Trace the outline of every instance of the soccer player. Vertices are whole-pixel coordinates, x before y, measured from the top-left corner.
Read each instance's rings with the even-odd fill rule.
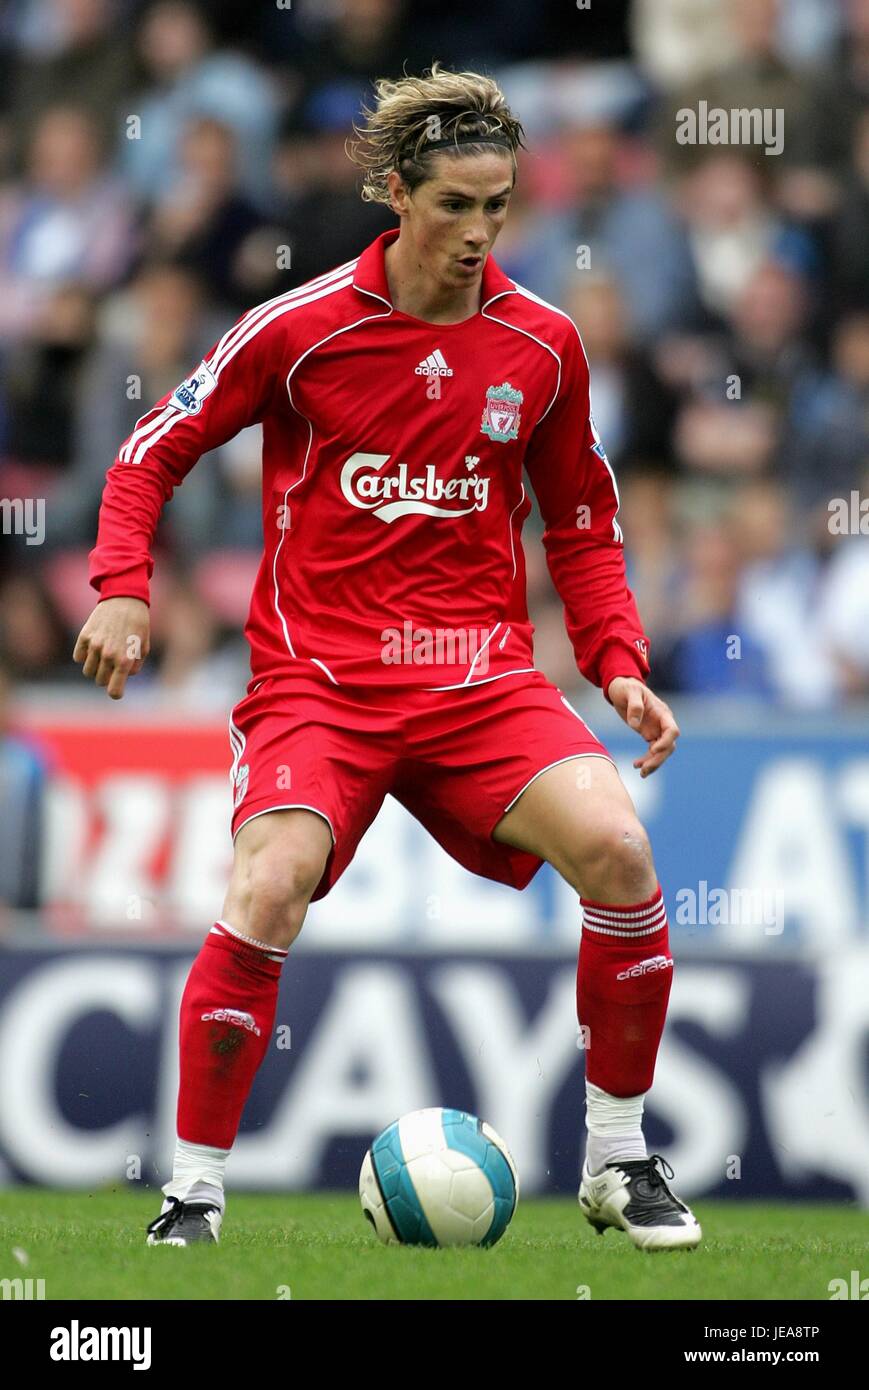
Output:
[[[673,1170],[645,1147],[641,1119],[664,1023],[672,974],[666,911],[646,834],[609,754],[561,693],[534,667],[521,540],[531,482],[545,524],[544,545],[580,670],[649,746],[634,764],[646,778],[672,753],[679,732],[670,709],[647,687],[648,645],[626,580],[616,481],[590,414],[588,362],[572,319],[508,278],[490,255],[508,210],[523,131],[494,80],[433,65],[423,76],[380,81],[349,152],[364,172],[362,197],[388,204],[400,222],[350,262],[245,313],[186,380],[139,420],[107,475],[90,575],[100,597],[74,648],[84,673],[116,699],[148,655],[150,552],[161,507],[200,457],[256,421],[263,424],[263,552],[246,627],[253,677],[231,716],[234,864],[225,902],[192,967],[182,999],[176,1154],[161,1213],[149,1227],[150,1244],[216,1241],[224,1209],[224,1171],[251,1085],[272,1036],[280,972],[311,901],[324,895],[344,870],[387,793],[397,797],[468,870],[522,889],[546,859],[578,893],[583,913],[576,1006],[585,1043],[588,1137],[579,1193],[580,1208],[599,1233],[613,1225],[646,1250],[694,1246],[701,1228],[666,1183]]]

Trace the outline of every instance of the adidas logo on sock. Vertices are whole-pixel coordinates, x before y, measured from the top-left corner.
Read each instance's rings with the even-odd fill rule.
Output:
[[[453,377],[453,370],[448,367],[440,349],[436,349],[415,368],[415,374],[425,376]]]
[[[226,1007],[219,1007],[204,1013],[201,1017],[201,1021],[211,1021],[226,1022],[243,1028],[259,1036],[261,1032],[252,1015],[248,1012]]]
[[[673,959],[661,954],[642,961],[619,973],[616,978],[620,980],[639,977],[654,972],[667,969],[673,966]]]

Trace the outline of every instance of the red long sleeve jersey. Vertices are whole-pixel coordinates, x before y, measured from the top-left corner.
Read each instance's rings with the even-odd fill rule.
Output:
[[[590,415],[588,364],[571,318],[509,280],[490,256],[483,270],[480,311],[460,324],[434,325],[400,312],[392,304],[383,255],[397,230],[384,233],[353,261],[247,312],[219,341],[195,373],[139,420],[107,474],[89,575],[102,598],[126,594],[148,601],[153,539],[162,507],[199,457],[257,421],[263,424],[263,552],[246,625],[253,681],[284,673],[299,662],[314,663],[333,683],[454,687],[533,669],[532,625],[528,621],[521,529],[531,505],[522,479],[525,468],[545,522],[544,546],[581,673],[605,690],[615,675],[646,677],[649,649],[626,578],[615,479]]]

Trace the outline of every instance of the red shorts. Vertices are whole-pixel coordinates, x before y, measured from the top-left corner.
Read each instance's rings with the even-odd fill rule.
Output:
[[[541,672],[534,671],[449,690],[336,686],[315,674],[302,673],[265,679],[233,709],[229,722],[234,764],[230,776],[234,792],[233,839],[245,823],[274,809],[305,808],[321,814],[331,829],[333,847],[313,899],[322,898],[342,874],[388,793],[401,802],[455,860],[476,874],[523,889],[542,864],[538,857],[492,840],[492,830],[525,789],[545,769],[576,756],[611,757],[563,695]]]

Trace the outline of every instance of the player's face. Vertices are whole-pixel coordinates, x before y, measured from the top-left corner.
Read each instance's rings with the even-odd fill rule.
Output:
[[[486,259],[503,225],[513,184],[513,163],[508,153],[488,152],[474,157],[441,155],[436,158],[433,176],[423,181],[405,202],[407,231],[411,234],[421,265],[440,282],[452,286],[467,286],[478,282]]]

